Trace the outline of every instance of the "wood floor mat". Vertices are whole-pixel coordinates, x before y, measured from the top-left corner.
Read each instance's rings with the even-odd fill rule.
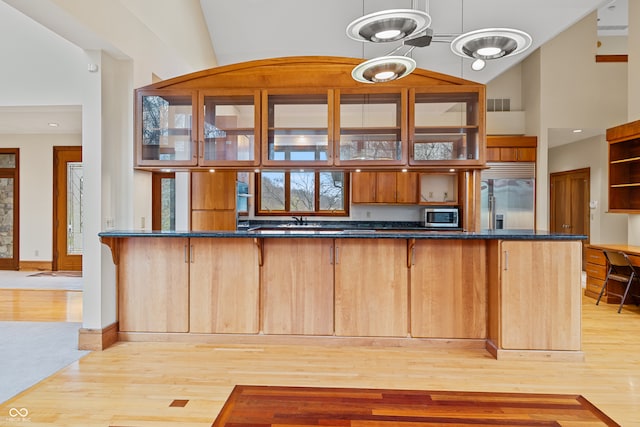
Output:
[[[502,393],[368,389],[295,387],[248,386],[238,385],[233,390],[212,427],[285,426],[364,426],[405,425],[413,427],[439,425],[472,426],[575,426],[620,426],[580,395],[552,394]]]

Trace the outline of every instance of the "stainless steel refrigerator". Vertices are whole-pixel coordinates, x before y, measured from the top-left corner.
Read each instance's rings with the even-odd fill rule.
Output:
[[[535,225],[535,163],[521,162],[505,162],[503,163],[488,163],[489,168],[483,171],[481,177],[481,229],[505,229],[510,230],[534,229]]]

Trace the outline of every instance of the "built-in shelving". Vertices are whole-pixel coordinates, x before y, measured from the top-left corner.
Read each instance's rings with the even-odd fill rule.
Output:
[[[609,145],[609,212],[640,213],[640,120],[611,128],[607,130],[607,138]]]

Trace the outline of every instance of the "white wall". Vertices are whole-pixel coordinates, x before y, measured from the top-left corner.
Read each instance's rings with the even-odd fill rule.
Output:
[[[81,145],[81,135],[44,134],[16,135],[0,134],[0,148],[20,148],[20,165],[19,187],[20,197],[20,246],[19,261],[37,261],[50,262],[52,258],[52,237],[53,233],[52,216],[53,160],[53,146],[76,146]]]
[[[597,39],[597,16],[594,12],[540,48],[537,56],[532,54],[523,64],[523,95],[527,113],[527,134],[538,136],[538,153],[536,197],[536,222],[539,229],[548,229],[549,223],[548,128],[595,128],[604,129],[626,121],[627,87],[627,73],[625,64],[604,64],[595,62]],[[606,162],[606,156],[601,161]]]
[[[590,200],[597,202],[597,207],[590,210],[590,242],[594,244],[616,243],[625,242],[627,233],[627,215],[607,213],[608,207],[608,167],[606,159],[608,158],[608,145],[603,135],[581,141],[556,147],[549,150],[549,173],[561,172],[585,168],[590,168]]]

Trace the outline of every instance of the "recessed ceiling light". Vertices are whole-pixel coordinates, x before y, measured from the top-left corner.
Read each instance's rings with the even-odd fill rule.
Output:
[[[59,123],[53,122],[49,122],[48,125],[50,127],[58,127],[59,125]]]
[[[571,132],[576,133],[581,133],[582,131],[582,129],[575,129]]]

